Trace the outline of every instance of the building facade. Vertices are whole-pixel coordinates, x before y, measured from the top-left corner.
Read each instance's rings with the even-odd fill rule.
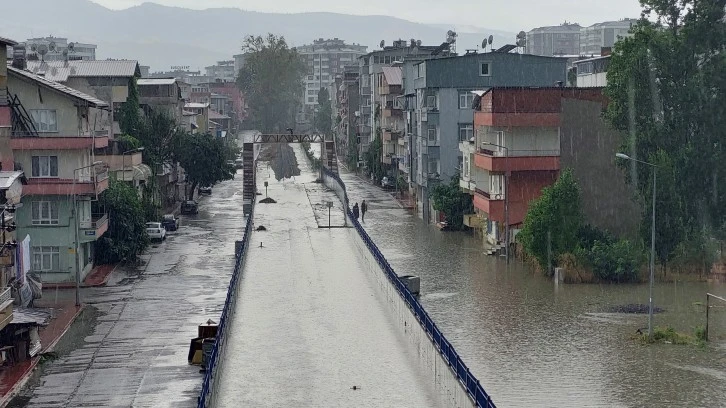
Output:
[[[576,74],[576,87],[605,87],[607,84],[607,70],[609,66],[610,59],[609,55],[580,60],[573,63]]]
[[[626,18],[622,20],[605,22],[594,24],[580,29],[580,49],[579,51],[581,55],[600,55],[602,48],[611,48],[619,39],[631,36],[629,32],[630,28],[637,23],[637,19]]]
[[[562,58],[547,57],[503,52],[484,53],[425,60],[415,65],[411,73],[415,76],[413,83],[413,96],[408,99],[415,106],[409,117],[414,121],[405,127],[414,129],[415,139],[411,139],[413,166],[416,170],[411,176],[411,188],[416,197],[419,213],[426,221],[439,221],[438,216],[434,211],[429,200],[430,187],[438,183],[446,183],[462,169],[464,160],[459,147],[461,141],[470,141],[474,136],[474,130],[477,126],[472,108],[475,92],[482,94],[492,87],[550,86],[566,83],[566,60]]]
[[[338,75],[336,79],[336,86],[337,92],[336,99],[337,117],[340,119],[336,127],[336,145],[338,157],[342,158],[345,157],[349,163],[357,163],[358,159],[358,138],[356,132],[356,128],[360,115],[359,102],[359,84],[358,82],[359,74],[357,65],[347,65],[343,73]]]
[[[567,55],[578,55],[580,52],[580,46],[581,26],[576,23],[571,23],[565,22],[558,26],[548,26],[535,28],[526,33],[526,51],[528,54],[544,56]]]
[[[108,214],[97,205],[98,196],[108,187],[108,173],[105,164],[94,160],[94,150],[108,146],[111,130],[108,125],[109,104],[99,99],[34,74],[21,68],[8,67],[8,92],[13,96],[16,107],[20,105],[29,116],[14,115],[14,127],[10,142],[15,166],[26,172],[28,182],[23,190],[22,207],[16,215],[18,241],[30,235],[32,271],[37,273],[45,282],[69,282],[84,278],[93,266],[94,244],[108,229]]]
[[[226,60],[224,61],[219,61],[214,65],[205,67],[205,71],[206,75],[209,79],[209,82],[234,82],[237,76],[238,70],[235,70],[235,60]]]
[[[327,88],[332,102],[336,93],[333,85],[337,75],[344,72],[345,66],[354,63],[359,56],[365,54],[367,47],[356,44],[346,44],[345,41],[337,38],[329,39],[320,38],[309,44],[294,48],[302,58],[307,70],[304,80],[303,110],[298,115],[298,122],[309,122],[312,118],[314,108],[318,103],[317,96],[320,88]]]

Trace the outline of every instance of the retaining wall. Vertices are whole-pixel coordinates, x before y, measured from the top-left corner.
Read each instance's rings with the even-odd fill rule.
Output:
[[[421,365],[429,371],[442,398],[452,407],[495,407],[494,403],[478,381],[469,370],[450,343],[441,332],[417,299],[406,287],[359,222],[352,215],[344,183],[337,175],[323,168],[323,183],[335,191],[347,209],[346,216],[348,224],[354,227],[349,232],[353,237],[357,249],[367,262],[370,273],[375,276],[380,289],[385,295],[387,305],[398,321],[398,325],[411,345],[416,348]]]

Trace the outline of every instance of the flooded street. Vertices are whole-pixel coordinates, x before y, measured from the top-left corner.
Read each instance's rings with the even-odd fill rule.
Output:
[[[13,408],[28,407],[48,408],[67,407],[195,407],[202,381],[198,366],[187,365],[187,356],[190,340],[197,335],[197,326],[208,319],[219,320],[234,262],[234,241],[242,236],[244,221],[241,208],[242,178],[240,173],[236,179],[216,184],[210,197],[198,197],[200,213],[194,216],[182,216],[178,232],[170,232],[165,242],[153,244],[142,257],[146,264],[138,269],[116,269],[107,287],[84,289],[81,296],[88,309],[56,347],[59,358],[44,364],[20,395],[8,405]],[[73,296],[73,290],[59,291],[58,296]],[[43,293],[52,298],[56,293]]]
[[[313,183],[318,175],[310,169],[300,145],[292,145],[302,172],[293,179],[276,180],[272,169],[263,163],[258,169],[257,187],[264,192],[263,182],[269,182],[269,195],[277,204],[256,204],[254,226],[264,226],[266,231],[253,231],[241,279],[235,311],[231,318],[229,337],[223,357],[218,407],[439,407],[434,384],[425,371],[419,368],[416,349],[410,347],[378,288],[374,277],[363,266],[365,262],[352,242],[354,231],[344,228],[318,228],[318,212],[324,212],[327,226],[327,209],[316,208],[315,203],[324,198],[333,199],[334,195],[321,193],[320,184]],[[342,210],[338,204],[333,210],[335,225],[342,224]]]
[[[557,289],[552,281],[532,274],[529,268],[516,261],[507,266],[504,260],[482,254],[480,239],[466,233],[441,232],[400,208],[391,195],[350,174],[343,174],[351,204],[365,199],[370,205],[364,226],[399,275],[420,275],[423,304],[499,407],[555,406],[560,407],[724,406],[726,399],[726,311],[713,308],[711,318],[711,343],[705,347],[666,345],[646,346],[631,338],[637,328],[647,327],[647,315],[608,313],[609,307],[634,303],[648,304],[647,285],[560,285]],[[696,326],[705,325],[704,293],[726,294],[725,285],[698,283],[664,283],[655,285],[654,303],[666,311],[655,316],[655,325],[668,325],[692,335]]]

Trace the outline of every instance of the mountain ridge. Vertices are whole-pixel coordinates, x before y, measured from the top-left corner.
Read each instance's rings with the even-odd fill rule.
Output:
[[[147,2],[121,10],[111,10],[89,0],[26,0],[3,5],[10,16],[31,16],[17,23],[7,20],[0,29],[0,35],[20,41],[30,38],[51,35],[67,38],[72,41],[98,44],[97,59],[118,58],[136,59],[143,65],[150,65],[153,71],[166,70],[173,65],[186,65],[201,69],[240,52],[242,42],[245,35],[264,35],[270,32],[284,36],[292,47],[307,44],[318,38],[339,38],[351,43],[366,45],[371,52],[382,39],[388,44],[397,39],[420,39],[423,43],[437,45],[445,40],[446,33],[445,24],[429,25],[381,15],[359,16],[328,12],[278,13],[257,12],[233,8],[212,8],[197,10],[163,5]],[[476,47],[481,41],[483,33],[495,35],[495,43],[501,45],[514,40],[514,34],[482,28],[480,33],[460,32],[457,42],[459,50]]]

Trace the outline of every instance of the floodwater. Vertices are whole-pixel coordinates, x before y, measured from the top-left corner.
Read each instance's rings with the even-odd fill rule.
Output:
[[[726,406],[726,309],[711,309],[711,342],[707,346],[645,345],[631,338],[637,329],[647,327],[647,315],[607,313],[611,306],[648,302],[648,285],[554,285],[552,281],[533,274],[529,268],[516,261],[507,266],[501,258],[483,255],[479,239],[466,233],[438,231],[399,207],[389,194],[350,174],[343,174],[352,204],[365,199],[370,204],[364,226],[399,275],[413,274],[421,277],[422,303],[499,407],[684,407],[707,407]],[[678,330],[693,334],[695,326],[705,325],[705,292],[726,295],[726,286],[706,283],[665,283],[655,285],[654,303],[666,311],[655,316],[655,325],[670,325]]]
[[[313,202],[326,198],[314,182],[318,175],[309,168],[300,144],[292,146],[301,168],[301,176],[277,181],[270,167],[261,162],[257,175],[258,189],[264,181],[269,182],[268,194],[277,204],[256,204],[254,226],[264,225],[266,230],[252,233],[222,364],[217,407],[441,407],[432,379],[420,368],[416,351],[412,349],[398,327],[363,259],[355,248],[350,230],[342,228],[319,228]],[[336,206],[336,220],[342,220],[341,207]]]

